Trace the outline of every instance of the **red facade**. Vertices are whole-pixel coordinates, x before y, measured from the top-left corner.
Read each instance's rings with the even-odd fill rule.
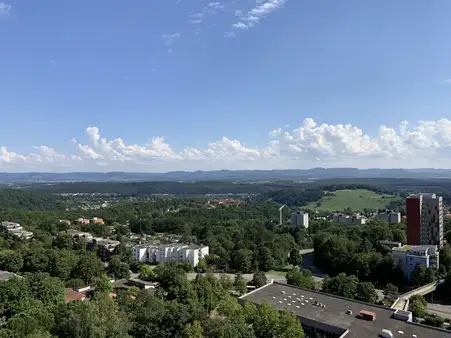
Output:
[[[417,198],[407,198],[406,202],[407,220],[407,244],[414,245],[420,245],[421,229],[421,199]]]

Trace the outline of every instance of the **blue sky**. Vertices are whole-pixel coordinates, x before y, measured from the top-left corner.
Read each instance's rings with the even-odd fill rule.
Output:
[[[451,86],[450,1],[396,0],[365,1],[355,0],[242,0],[236,1],[158,0],[34,1],[0,0],[0,147],[0,171],[38,171],[107,170],[153,171],[212,169],[300,168],[316,166],[334,166],[429,167],[433,156],[434,166],[451,167],[451,160],[442,159],[451,147]]]

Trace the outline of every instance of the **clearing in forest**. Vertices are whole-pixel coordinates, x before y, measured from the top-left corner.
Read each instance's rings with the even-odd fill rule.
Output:
[[[347,190],[339,190],[331,192],[325,192],[325,194],[319,201],[310,203],[304,207],[306,208],[324,211],[332,211],[330,212],[338,211],[340,212],[349,207],[354,211],[362,211],[364,208],[371,209],[385,208],[388,203],[400,199],[400,197],[398,196],[386,194],[380,194],[364,189],[359,189],[351,190],[345,189]]]

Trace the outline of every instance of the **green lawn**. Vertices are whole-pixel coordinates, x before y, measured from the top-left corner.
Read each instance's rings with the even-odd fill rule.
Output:
[[[392,201],[399,200],[398,196],[383,194],[384,195],[376,194],[375,192],[363,189],[357,189],[355,190],[338,190],[333,193],[337,196],[325,196],[319,201],[321,205],[317,207],[317,202],[312,202],[305,206],[305,208],[313,209],[323,211],[342,211],[349,206],[354,211],[361,211],[365,208],[374,209],[383,208]]]

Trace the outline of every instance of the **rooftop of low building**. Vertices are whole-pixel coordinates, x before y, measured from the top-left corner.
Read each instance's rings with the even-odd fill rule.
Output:
[[[388,329],[393,333],[393,337],[417,337],[438,338],[451,337],[451,332],[445,330],[414,323],[393,319],[394,310],[390,308],[357,301],[320,292],[308,290],[280,283],[272,282],[239,298],[259,305],[265,301],[281,310],[285,308],[298,317],[307,325],[318,327],[332,331],[340,335],[349,330],[345,338],[379,337],[383,329]],[[358,315],[362,310],[372,312],[377,316],[374,322],[360,319]],[[350,310],[353,314],[348,314]]]

